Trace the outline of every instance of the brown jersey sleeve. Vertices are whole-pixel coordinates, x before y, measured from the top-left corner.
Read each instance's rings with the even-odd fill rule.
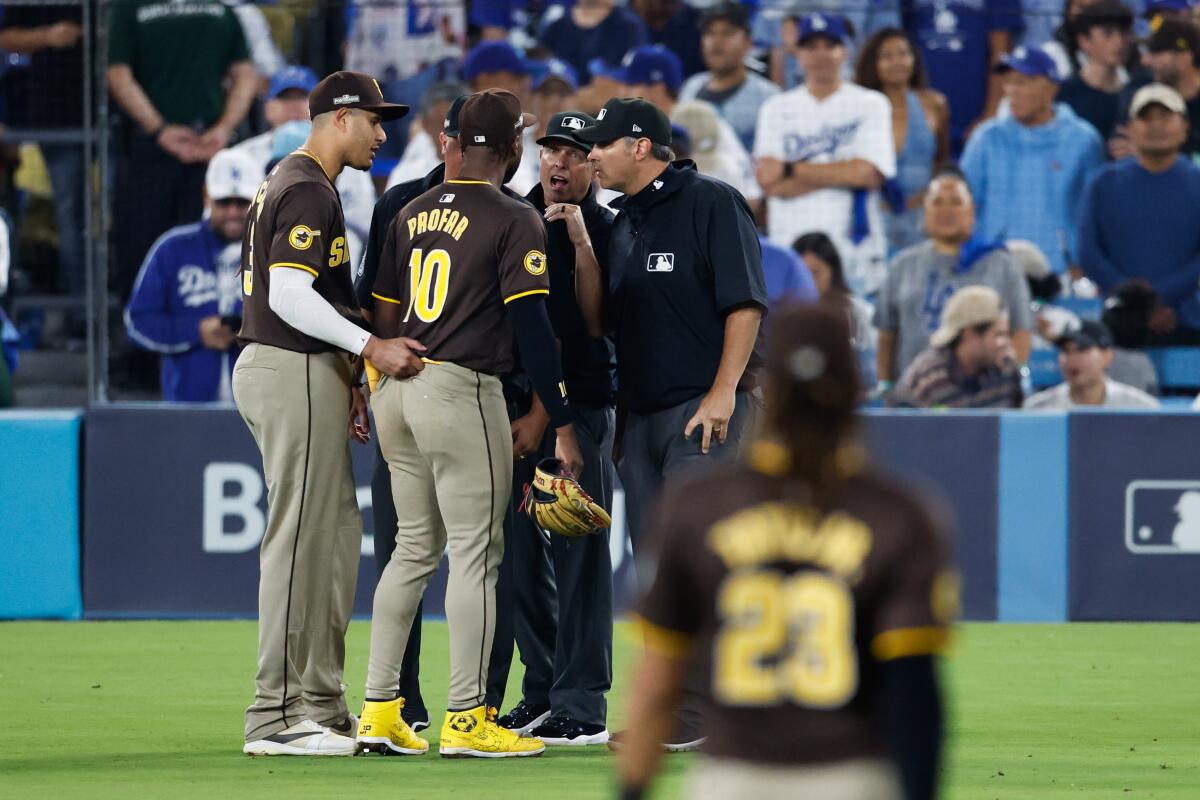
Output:
[[[696,555],[700,544],[687,534],[690,529],[685,521],[686,509],[679,494],[667,491],[652,517],[651,530],[655,539],[656,568],[653,582],[638,606],[637,615],[642,627],[646,648],[670,657],[683,658],[688,654],[693,640],[703,624],[701,580],[697,574]]]
[[[401,282],[401,264],[397,262],[399,248],[398,243],[399,233],[404,227],[406,215],[398,214],[388,229],[385,243],[380,256],[374,282],[371,288],[371,296],[377,300],[398,305],[405,305],[403,286]]]
[[[915,503],[910,524],[911,537],[901,556],[890,564],[871,630],[871,655],[880,661],[913,656],[932,655],[942,651],[949,642],[950,625],[958,613],[959,581],[957,573],[951,566],[947,526],[933,511]]]
[[[333,230],[337,219],[337,200],[331,193],[316,185],[300,183],[285,189],[276,206],[273,232],[267,261],[268,269],[287,267],[307,271],[317,278],[330,266],[331,257],[329,252],[333,239],[342,236],[341,232]]]
[[[499,276],[502,298],[505,304],[521,297],[537,294],[549,295],[549,279],[547,266],[545,225],[536,211],[531,208],[523,208],[512,215],[512,219],[503,231],[499,244]]]

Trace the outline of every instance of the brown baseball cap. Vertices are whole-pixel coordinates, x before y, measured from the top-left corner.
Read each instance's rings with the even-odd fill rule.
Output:
[[[509,144],[522,134],[523,129],[537,123],[533,114],[523,113],[519,99],[510,92],[497,89],[489,89],[472,94],[460,110],[458,120],[460,146],[464,148],[477,145]]]
[[[386,102],[378,82],[372,77],[364,73],[348,71],[340,71],[331,74],[318,83],[309,96],[309,105],[310,117],[314,118],[321,114],[344,108],[359,109],[379,114],[383,121],[396,120],[406,115],[410,110],[408,106]]]

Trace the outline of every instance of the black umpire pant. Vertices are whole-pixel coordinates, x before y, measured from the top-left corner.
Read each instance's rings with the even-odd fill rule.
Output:
[[[555,436],[550,428],[538,453],[517,462],[514,472],[514,500],[506,527],[505,555],[500,579],[510,587],[506,601],[498,602],[498,614],[489,677],[489,705],[502,706],[515,640],[525,671],[522,686],[523,701],[531,705],[551,707],[553,716],[601,726],[606,725],[606,695],[612,683],[612,572],[608,530],[578,539],[556,535],[545,537],[525,514],[516,510],[538,460],[554,456]],[[575,405],[573,422],[585,465],[579,483],[607,511],[612,509],[613,477],[611,458],[614,429],[613,408]]]
[[[651,414],[628,413],[622,439],[622,458],[617,467],[625,494],[625,509],[638,577],[639,591],[644,592],[650,587],[643,582],[655,571],[647,515],[667,482],[682,477],[719,459],[729,459],[737,456],[744,437],[754,432],[762,405],[761,393],[738,391],[725,442],[721,444],[713,438],[708,455],[701,453],[701,430],[697,429],[690,438],[684,439],[681,432],[700,406],[703,396]],[[689,741],[703,735],[702,705],[708,678],[709,663],[691,664],[685,677],[675,733],[679,741]]]

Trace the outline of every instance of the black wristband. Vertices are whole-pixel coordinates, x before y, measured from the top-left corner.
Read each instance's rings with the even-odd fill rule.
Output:
[[[783,173],[784,178],[789,178],[793,177],[794,173],[794,162],[784,162]]]
[[[164,121],[155,129],[151,135],[152,138],[156,140],[158,138],[168,125],[168,123]]]

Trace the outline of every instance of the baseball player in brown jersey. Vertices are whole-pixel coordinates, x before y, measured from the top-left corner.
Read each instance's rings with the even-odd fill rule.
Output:
[[[948,626],[957,609],[957,588],[944,531],[927,507],[902,488],[864,468],[865,457],[854,443],[857,366],[844,313],[828,307],[795,307],[773,316],[768,346],[767,432],[751,449],[747,463],[724,468],[667,490],[653,523],[658,555],[656,576],[640,607],[647,648],[636,677],[627,741],[619,762],[624,798],[639,798],[656,770],[686,663],[707,673],[707,738],[684,795],[692,799],[785,798],[923,800],[934,796],[941,737],[940,697],[933,659],[949,638]]]
[[[409,375],[420,365],[416,342],[384,341],[367,333],[357,313],[342,210],[333,181],[345,166],[366,170],[385,137],[380,122],[401,117],[408,107],[386,103],[375,80],[360,73],[338,72],[320,82],[308,99],[314,127],[304,147],[283,159],[262,184],[250,209],[242,253],[243,324],[238,337],[245,347],[233,372],[233,397],[261,452],[268,489],[269,518],[260,553],[259,644],[255,700],[246,712],[244,752],[253,755],[354,755],[356,719],[347,710],[343,694],[344,636],[352,611],[362,529],[351,471],[348,430],[361,441],[369,434],[365,402],[357,387],[354,356],[367,355],[384,374]]]
[[[451,672],[447,713],[441,731],[439,751],[443,757],[498,757],[539,755],[544,743],[497,726],[494,709],[485,708],[488,661],[494,633],[496,579],[503,551],[503,523],[512,481],[512,439],[499,376],[513,367],[512,343],[515,332],[523,363],[557,431],[556,455],[574,475],[582,465],[545,300],[549,292],[544,224],[535,209],[499,192],[520,162],[522,130],[535,122],[510,92],[490,90],[472,95],[458,114],[463,161],[459,175],[413,200],[391,224],[374,285],[376,331],[416,338],[425,344],[424,368],[409,380],[381,379],[371,399],[383,455],[388,461],[398,519],[396,547],[375,592],[365,703],[357,739],[366,748],[384,754],[420,754],[426,746],[401,719],[402,700],[397,689],[402,659],[416,607],[447,546],[451,563],[445,603],[451,641]]]

